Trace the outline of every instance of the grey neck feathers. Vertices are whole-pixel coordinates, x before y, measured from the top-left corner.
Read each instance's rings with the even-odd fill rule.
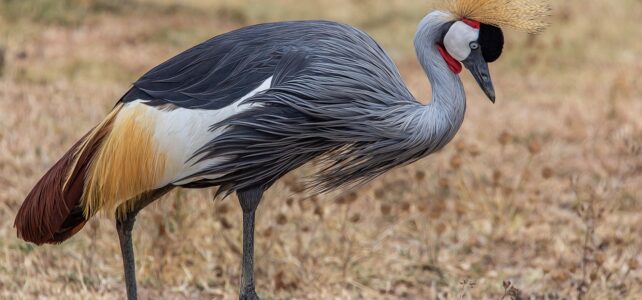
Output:
[[[459,76],[451,71],[439,52],[437,44],[440,40],[443,33],[444,25],[449,22],[448,17],[445,13],[437,11],[426,16],[419,25],[414,40],[417,56],[430,82],[432,89],[432,102],[415,111],[413,118],[414,124],[418,130],[417,134],[426,135],[421,139],[428,143],[427,154],[437,151],[447,144],[455,136],[463,121],[466,108],[466,100],[464,88]]]

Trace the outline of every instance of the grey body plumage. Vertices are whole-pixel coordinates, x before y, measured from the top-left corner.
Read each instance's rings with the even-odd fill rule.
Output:
[[[381,47],[366,33],[347,25],[324,21],[307,21],[264,24],[248,27],[216,37],[173,58],[144,75],[121,101],[149,100],[152,105],[170,104],[191,109],[218,109],[230,104],[258,86],[269,77],[273,77],[271,88],[244,101],[255,104],[252,109],[212,125],[211,130],[224,127],[224,132],[193,155],[201,160],[226,156],[225,162],[210,167],[189,177],[200,177],[215,174],[224,174],[217,178],[192,182],[184,186],[195,188],[219,185],[219,193],[227,193],[251,187],[267,188],[283,175],[315,158],[321,158],[324,167],[314,180],[315,191],[325,191],[371,179],[395,167],[412,162],[439,149],[451,140],[461,125],[465,109],[465,97],[460,78],[450,71],[439,55],[435,44],[449,27],[439,25],[441,13],[432,13],[420,24],[415,40],[418,57],[433,86],[433,101],[427,105],[417,102],[405,86],[395,65]]]

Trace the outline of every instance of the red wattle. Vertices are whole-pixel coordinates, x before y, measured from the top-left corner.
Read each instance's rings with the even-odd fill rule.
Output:
[[[458,74],[462,71],[462,67],[461,63],[451,56],[442,45],[438,45],[438,48],[440,53],[446,62],[448,66],[453,73]]]

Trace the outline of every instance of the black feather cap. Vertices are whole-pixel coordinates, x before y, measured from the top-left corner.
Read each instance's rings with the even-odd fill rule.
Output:
[[[482,54],[486,62],[490,63],[496,61],[501,55],[503,50],[504,42],[504,36],[501,28],[491,25],[481,23],[480,26],[479,39],[479,43],[481,46]]]

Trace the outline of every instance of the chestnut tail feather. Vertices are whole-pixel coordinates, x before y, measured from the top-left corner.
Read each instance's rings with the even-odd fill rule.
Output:
[[[103,140],[110,130],[113,119],[116,113],[112,112],[108,118],[77,142],[39,181],[25,199],[17,214],[14,224],[17,230],[18,237],[38,245],[48,243],[53,244],[62,242],[69,238],[83,228],[87,220],[83,212],[82,200],[86,174],[90,168],[92,159],[98,151]]]

